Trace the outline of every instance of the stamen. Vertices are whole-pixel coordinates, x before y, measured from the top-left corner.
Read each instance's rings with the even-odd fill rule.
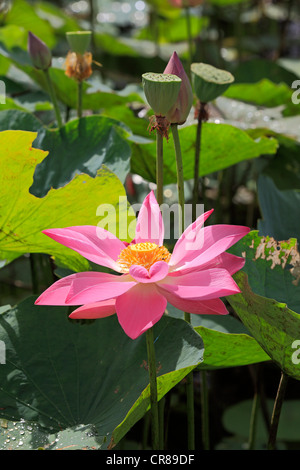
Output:
[[[133,265],[139,265],[144,266],[148,271],[154,263],[158,261],[162,261],[169,262],[171,255],[167,249],[167,248],[163,246],[159,246],[154,243],[148,242],[142,242],[144,243],[133,244],[129,246],[122,250],[118,258],[118,263],[121,268],[123,272],[129,272],[129,268]]]

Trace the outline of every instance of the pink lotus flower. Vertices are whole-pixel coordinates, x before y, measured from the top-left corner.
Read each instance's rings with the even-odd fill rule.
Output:
[[[186,121],[192,106],[193,102],[193,93],[191,84],[182,64],[176,52],[173,53],[164,71],[165,74],[172,74],[178,76],[182,80],[178,96],[176,102],[166,115],[167,120],[171,123],[182,124]]]
[[[164,234],[164,225],[160,209],[152,191],[144,200],[137,221],[135,238],[129,245],[103,229],[95,226],[76,226],[59,229],[49,229],[42,232],[58,242],[76,251],[92,262],[112,269],[118,273],[90,272],[75,273],[59,280],[42,293],[35,303],[39,305],[59,305],[80,306],[71,313],[70,317],[74,319],[89,319],[102,318],[116,313],[120,324],[128,336],[134,339],[158,322],[165,311],[168,302],[179,309],[195,314],[228,314],[227,309],[219,297],[235,294],[241,292],[231,275],[243,267],[244,259],[224,252],[250,231],[247,227],[226,225],[202,226],[213,210],[205,213],[186,229],[176,243],[172,254],[163,246]]]

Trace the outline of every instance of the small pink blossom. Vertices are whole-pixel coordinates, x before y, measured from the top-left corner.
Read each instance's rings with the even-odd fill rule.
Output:
[[[165,74],[172,74],[178,76],[182,80],[177,100],[173,106],[166,115],[167,120],[171,123],[182,124],[186,121],[193,103],[193,93],[191,84],[182,64],[176,52],[173,53],[164,71]]]
[[[220,298],[241,292],[231,276],[243,267],[244,259],[224,252],[249,232],[249,228],[243,226],[223,225],[202,226],[213,210],[206,212],[187,228],[176,243],[172,254],[163,246],[164,236],[164,225],[160,209],[152,191],[144,200],[137,221],[135,238],[130,244],[123,242],[112,234],[101,228],[94,226],[75,226],[67,228],[45,230],[43,233],[60,243],[76,251],[92,262],[113,269],[117,274],[98,272],[85,272],[72,274],[57,281],[45,291],[41,295],[36,301],[36,305],[59,305],[80,306],[71,313],[70,318],[89,319],[102,318],[116,313],[121,327],[130,338],[135,339],[159,321],[165,311],[168,302],[180,310],[196,314],[228,314],[227,310]]]

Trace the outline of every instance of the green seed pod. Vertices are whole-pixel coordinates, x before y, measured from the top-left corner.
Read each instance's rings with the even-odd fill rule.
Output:
[[[210,102],[214,100],[218,97],[222,95],[234,80],[233,76],[230,72],[216,68],[208,64],[202,63],[193,63],[191,66],[192,83],[193,85],[194,91],[197,97],[202,103],[206,103]]]
[[[67,32],[66,35],[69,44],[72,51],[73,52],[83,55],[88,49],[90,44],[92,32],[90,31],[78,31],[76,32]]]
[[[180,89],[182,80],[178,76],[171,74],[146,73],[142,75],[142,81],[146,98],[149,104],[157,116],[165,116],[175,103],[177,99]]]

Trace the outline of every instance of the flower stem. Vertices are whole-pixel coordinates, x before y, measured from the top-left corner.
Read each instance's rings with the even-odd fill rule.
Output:
[[[184,232],[185,226],[185,221],[184,206],[185,202],[184,191],[184,182],[183,169],[182,156],[179,136],[178,133],[178,125],[175,123],[171,123],[171,129],[174,143],[177,171],[177,177],[178,199],[181,213],[179,219],[179,235]],[[187,406],[188,432],[188,450],[195,450],[194,411],[194,395],[193,372],[191,372],[187,375],[186,380]],[[184,319],[190,324],[190,314],[186,312],[184,314]]]
[[[149,328],[146,332],[147,351],[148,357],[149,376],[150,390],[151,416],[152,450],[159,450],[159,445],[160,441],[159,436],[159,417],[157,395],[157,385],[156,364],[154,342],[153,329]]]
[[[202,435],[203,449],[205,450],[209,450],[210,446],[209,439],[209,423],[208,402],[208,398],[207,377],[205,369],[200,371],[202,381],[201,384],[201,406],[202,428]]]
[[[164,449],[164,432],[165,404],[165,397],[164,397],[158,402],[159,416],[159,434],[160,440],[159,449],[162,450]]]
[[[159,207],[163,202],[163,137],[158,131],[156,134],[156,173],[157,195],[157,200]]]
[[[202,120],[199,116],[198,118],[197,128],[196,135],[195,157],[194,166],[194,181],[193,185],[192,206],[192,217],[194,221],[196,218],[196,207],[198,202],[199,186],[199,174],[200,162],[201,142]]]
[[[81,118],[82,116],[82,87],[83,82],[80,80],[79,82],[78,80],[77,91],[77,114],[78,118]]]
[[[53,104],[57,122],[59,128],[61,128],[63,125],[61,116],[56,97],[51,78],[50,77],[49,71],[48,69],[44,71],[47,83],[49,94]]]
[[[207,120],[208,116],[206,108],[206,103],[201,103],[200,101],[199,105],[197,129],[196,138],[195,151],[194,174],[194,181],[192,199],[192,220],[195,221],[197,216],[197,207],[199,191],[199,181],[200,159],[201,146],[202,128],[202,124],[204,120]],[[203,450],[209,450],[210,445],[209,442],[209,424],[208,401],[207,379],[206,375],[206,371],[202,371],[201,374],[202,382],[201,391],[202,435]],[[201,193],[204,193],[203,189]]]
[[[189,51],[189,63],[188,70],[190,70],[190,65],[192,64],[193,58],[193,47],[191,29],[191,24],[190,11],[188,6],[187,5],[184,7],[186,20],[187,36]]]
[[[29,257],[30,263],[31,275],[32,287],[32,291],[34,295],[38,294],[39,290],[38,281],[38,275],[36,267],[36,254],[32,253],[30,253]]]
[[[248,444],[248,450],[254,450],[257,426],[257,420],[260,400],[259,399],[259,395],[257,391],[254,394],[252,405],[251,415],[250,420],[249,439]]]
[[[179,225],[179,236],[184,232],[185,226],[185,221],[184,206],[185,202],[184,189],[184,184],[183,167],[181,149],[179,137],[178,132],[178,124],[171,124],[171,128],[174,142],[175,152],[177,171],[177,178],[178,200],[180,208]]]
[[[279,422],[282,406],[284,399],[286,389],[288,380],[288,376],[282,371],[280,380],[274,405],[273,410],[270,429],[268,445],[268,450],[275,450],[276,444],[276,440]]]
[[[202,131],[202,125],[204,120],[208,119],[206,108],[206,103],[199,103],[199,107],[196,137],[195,152],[194,171],[193,196],[192,197],[192,216],[194,221],[196,218],[196,209],[198,201],[199,189],[199,182],[200,160],[201,149]],[[204,199],[204,188],[202,188],[202,194]]]

